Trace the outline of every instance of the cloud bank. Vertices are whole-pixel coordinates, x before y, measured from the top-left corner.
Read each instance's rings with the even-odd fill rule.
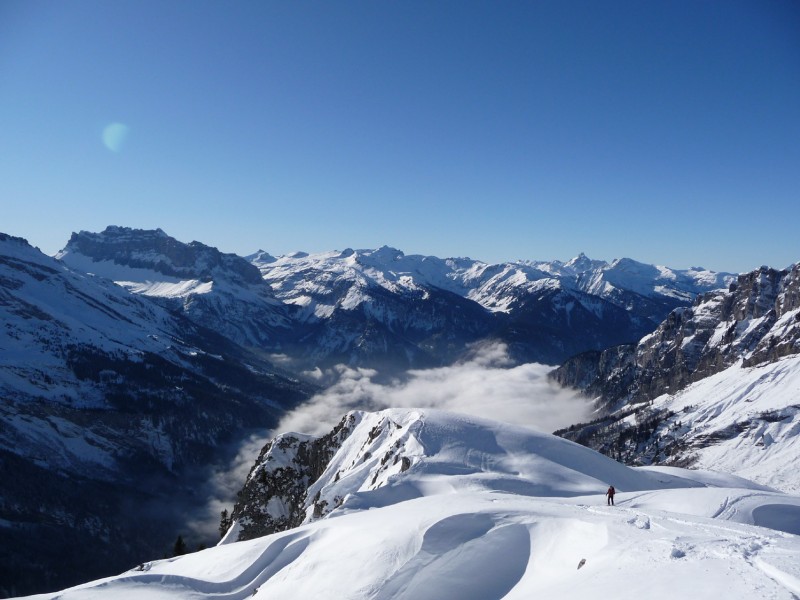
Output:
[[[431,369],[409,371],[404,378],[381,384],[378,372],[374,370],[341,366],[336,368],[336,383],[284,417],[274,432],[295,431],[314,434],[326,434],[350,409],[379,410],[386,408],[433,408],[459,412],[530,427],[547,432],[585,420],[589,412],[589,402],[584,396],[557,386],[545,376],[553,367],[533,363],[513,366],[504,344],[491,344],[475,348],[470,358],[451,366]]]
[[[590,400],[576,392],[562,388],[550,381],[546,375],[553,367],[534,363],[515,366],[509,357],[506,346],[500,343],[475,347],[468,359],[448,367],[408,371],[404,377],[386,382],[376,370],[341,366],[324,373],[318,370],[308,375],[321,380],[333,380],[332,385],[286,415],[275,429],[250,436],[240,444],[234,458],[224,465],[217,465],[213,470],[207,504],[190,526],[195,531],[213,535],[222,508],[230,509],[262,447],[277,434],[291,431],[321,435],[331,430],[349,410],[381,410],[387,408],[432,408],[458,412],[534,428],[541,431],[550,432],[577,422],[586,421],[590,411]]]

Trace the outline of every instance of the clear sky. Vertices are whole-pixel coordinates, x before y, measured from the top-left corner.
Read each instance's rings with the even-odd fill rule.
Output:
[[[520,259],[568,259],[580,252],[605,261],[624,256],[680,268],[699,265],[718,270],[745,271],[766,263],[781,268],[800,259],[800,3],[763,0],[500,1],[136,1],[0,0],[0,231],[23,237],[49,254],[63,247],[73,230],[99,231],[110,224],[163,230],[182,241],[198,240],[227,252],[247,254],[261,248],[275,254],[391,245],[410,253],[473,257],[492,262]]]

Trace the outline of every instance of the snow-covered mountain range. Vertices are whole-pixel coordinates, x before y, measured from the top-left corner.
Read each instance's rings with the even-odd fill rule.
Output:
[[[237,543],[244,519],[235,521],[220,546],[173,559],[150,561],[120,575],[37,598],[84,599],[312,598],[319,597],[381,600],[458,598],[476,600],[546,597],[581,600],[612,589],[615,599],[718,598],[721,592],[731,599],[769,598],[790,600],[800,594],[800,499],[730,475],[673,468],[631,468],[564,439],[523,428],[438,411],[392,410],[347,415],[321,465],[322,475],[305,490],[299,526]],[[309,461],[289,434],[276,439],[252,470],[249,480],[272,480],[284,467]],[[265,514],[278,518],[287,514],[285,502],[273,495],[267,500]],[[617,487],[616,506],[607,506],[604,494],[609,483]]]
[[[583,390],[595,400],[597,419],[558,432],[607,456],[558,438],[500,424],[425,410],[348,414],[335,430],[321,438],[294,432],[280,435],[264,448],[239,495],[226,541],[254,539],[175,561],[150,563],[109,583],[66,594],[143,597],[152,594],[242,597],[263,592],[340,590],[343,598],[394,598],[451,596],[437,582],[439,575],[467,582],[458,597],[520,597],[545,590],[568,590],[576,569],[542,562],[529,543],[547,543],[563,558],[584,546],[556,542],[563,533],[603,530],[595,555],[609,561],[627,547],[674,550],[644,567],[641,576],[684,569],[689,555],[703,561],[687,570],[710,572],[709,585],[724,581],[708,557],[739,552],[735,569],[747,590],[775,586],[775,598],[798,593],[796,575],[771,549],[797,531],[798,503],[800,480],[793,469],[800,451],[800,266],[781,271],[766,268],[736,277],[695,268],[682,271],[619,259],[503,263],[406,255],[393,248],[239,257],[196,242],[185,244],[160,231],[109,227],[101,233],[76,233],[56,258],[45,256],[23,240],[0,233],[0,477],[0,597],[9,590],[54,589],[161,555],[188,516],[187,507],[206,501],[194,485],[229,442],[256,426],[261,432],[316,389],[302,381],[306,372],[344,363],[393,374],[409,367],[445,366],[468,356],[475,343],[501,342],[515,360],[561,364],[552,380]],[[591,507],[608,482],[617,485],[633,521]],[[360,583],[329,584],[315,574],[334,568],[359,571]],[[391,523],[388,546],[361,525],[373,526],[372,507]],[[489,564],[496,571],[513,562],[515,571],[494,578],[474,562],[489,551],[505,558]],[[319,562],[352,533],[361,542],[337,560]],[[582,591],[613,580],[602,569],[587,579]],[[630,538],[637,531],[658,523],[659,536]],[[753,524],[784,532],[753,539]],[[672,469],[684,466],[725,471],[729,476]],[[671,466],[632,470],[620,463]],[[700,542],[714,548],[711,554],[694,551]],[[723,528],[705,518],[733,520]],[[359,560],[375,568],[362,573]]]
[[[111,227],[100,233],[76,233],[57,257],[74,268],[109,278],[130,290],[180,306],[188,317],[234,339],[238,343],[265,350],[299,368],[326,367],[337,363],[402,368],[447,364],[461,355],[468,344],[489,338],[507,343],[516,360],[557,364],[580,352],[637,340],[654,329],[673,308],[689,305],[697,294],[728,285],[734,276],[700,269],[677,270],[621,259],[608,263],[581,256],[565,263],[523,261],[493,265],[466,258],[449,259],[412,255],[387,247],[374,250],[347,250],[309,255],[301,252],[275,258],[262,250],[245,258],[223,254],[198,242],[183,244],[163,232]]]
[[[209,463],[219,452],[219,445],[238,438],[246,427],[274,425],[277,416],[309,395],[309,387],[278,372],[254,353],[180,315],[108,281],[73,269],[33,248],[22,239],[0,234],[0,479],[0,579],[22,589],[28,584],[55,586],[122,567],[169,546],[173,531],[184,525],[184,517],[169,512],[170,497],[189,483],[189,474]],[[130,512],[147,517],[138,522],[119,508],[127,503],[140,508]]]

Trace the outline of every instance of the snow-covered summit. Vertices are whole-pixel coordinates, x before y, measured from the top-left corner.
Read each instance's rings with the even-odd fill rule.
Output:
[[[418,497],[472,491],[498,491],[532,497],[570,497],[604,493],[610,483],[623,492],[682,487],[698,487],[702,484],[684,477],[633,469],[585,447],[559,437],[525,428],[437,410],[390,409],[374,413],[355,411],[347,414],[332,432],[319,438],[293,433],[282,434],[265,447],[250,474],[232,516],[237,522],[234,538],[247,539],[297,526],[326,516],[385,505]],[[770,488],[748,483],[747,487],[766,491]]]

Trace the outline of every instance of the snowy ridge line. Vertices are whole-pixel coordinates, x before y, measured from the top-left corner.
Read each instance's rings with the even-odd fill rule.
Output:
[[[508,312],[520,293],[535,293],[543,287],[561,286],[612,299],[622,290],[645,296],[665,296],[689,303],[698,292],[724,287],[734,280],[734,275],[693,268],[681,270],[643,264],[630,259],[617,259],[610,263],[588,259],[583,254],[565,263],[558,261],[521,261],[497,264],[490,264],[467,258],[441,259],[433,256],[405,255],[402,251],[385,246],[376,250],[367,249],[326,252],[314,254],[298,253],[276,257],[260,252],[248,257],[285,301],[299,304],[309,302],[309,297],[292,293],[301,288],[297,275],[306,276],[311,272],[325,273],[339,280],[381,287],[391,292],[413,292],[425,287],[439,288],[476,301],[490,311]]]
[[[178,560],[189,561],[185,559],[170,559],[145,563],[114,581],[123,586],[132,583],[139,585],[156,584],[160,586],[181,587],[191,592],[200,593],[206,598],[237,600],[250,597],[258,586],[299,557],[308,545],[308,535],[301,532],[291,532],[278,537],[269,545],[261,550],[259,555],[243,570],[230,579],[217,581],[175,574],[155,573],[148,572],[156,565],[163,567]]]
[[[216,547],[173,559],[150,562],[122,575],[35,598],[136,600],[207,598],[303,599],[323,596],[359,600],[431,600],[445,598],[520,600],[545,595],[571,600],[584,599],[600,589],[613,589],[615,597],[625,600],[716,597],[722,588],[730,600],[762,597],[791,600],[800,571],[800,497],[771,492],[738,477],[672,468],[632,469],[563,439],[512,426],[439,411],[394,409],[354,415],[351,432],[329,440],[337,445],[313,488],[320,491],[317,501],[345,489],[351,490],[342,505],[289,530],[239,542],[225,541]],[[402,438],[417,439],[418,460],[409,469],[375,480],[381,466],[370,459]],[[618,486],[617,506],[605,506],[606,477]],[[305,454],[286,444],[281,464],[288,465]],[[543,485],[509,487],[522,479]],[[270,463],[267,451],[256,466]]]

